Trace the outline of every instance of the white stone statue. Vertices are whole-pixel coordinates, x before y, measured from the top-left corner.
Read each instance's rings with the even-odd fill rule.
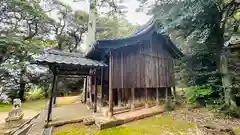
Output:
[[[16,110],[21,108],[21,100],[19,99],[14,99],[13,102],[13,110]]]
[[[8,128],[11,127],[15,127],[19,126],[22,122],[23,115],[24,115],[21,109],[21,100],[19,99],[14,99],[13,102],[13,106],[12,111],[8,113],[8,116],[5,120],[6,124],[5,122],[5,126]]]

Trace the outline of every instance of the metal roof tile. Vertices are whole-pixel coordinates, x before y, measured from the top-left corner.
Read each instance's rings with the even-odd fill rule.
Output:
[[[65,52],[57,50],[49,49],[51,50],[46,50],[40,54],[36,55],[37,56],[33,59],[37,62],[43,63],[51,63],[66,64],[70,64],[84,66],[93,66],[100,67],[107,66],[106,64],[101,62],[97,61],[82,57],[83,56],[75,53],[73,53]]]

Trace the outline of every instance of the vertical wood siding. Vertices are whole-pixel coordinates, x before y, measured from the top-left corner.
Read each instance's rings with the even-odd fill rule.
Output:
[[[164,46],[164,42],[159,41],[159,40],[155,35],[149,40],[140,42],[136,45],[131,45],[121,48],[117,49],[112,52],[113,58],[113,76],[112,78],[113,88],[146,88],[171,87],[174,85],[174,78],[173,59]]]

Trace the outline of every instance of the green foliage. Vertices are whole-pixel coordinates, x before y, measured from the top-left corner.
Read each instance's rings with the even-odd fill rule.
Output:
[[[29,91],[25,93],[25,99],[29,101],[30,99],[30,101],[37,100],[45,98],[44,97],[43,89],[39,87],[33,87],[35,88],[31,88]]]
[[[238,31],[239,25],[238,21],[239,11],[239,2],[232,0],[217,1],[213,0],[204,1],[200,0],[184,1],[177,1],[171,0],[167,2],[164,2],[157,0],[152,7],[150,11],[155,17],[157,22],[156,27],[158,28],[158,32],[164,34],[168,34],[176,45],[181,49],[185,56],[176,63],[177,78],[179,84],[185,84],[185,86],[194,86],[185,91],[185,96],[188,103],[205,102],[209,100],[209,98],[214,99],[219,98],[224,95],[227,99],[225,89],[222,89],[222,85],[225,82],[221,80],[222,74],[219,65],[221,65],[220,56],[224,43],[233,33]],[[147,5],[148,0],[140,0],[143,6]],[[197,86],[208,86],[205,88],[200,88]]]
[[[111,38],[122,37],[126,37],[133,33],[133,32],[135,29],[135,27],[126,20],[123,16],[121,16],[117,19],[113,17],[99,17],[97,20],[97,29],[96,38],[98,39]]]
[[[190,86],[192,87],[188,87],[184,92],[184,96],[186,100],[187,103],[189,104],[193,104],[198,102],[202,102],[199,100],[203,99],[205,100],[204,102],[206,103],[206,99],[208,99],[208,98],[211,94],[212,93],[210,88],[206,86]]]

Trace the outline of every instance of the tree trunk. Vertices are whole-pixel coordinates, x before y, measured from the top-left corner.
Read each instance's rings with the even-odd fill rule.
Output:
[[[25,87],[26,83],[23,77],[25,72],[25,70],[23,69],[21,69],[20,78],[20,83],[19,96],[20,100],[22,101],[26,100],[24,99]]]
[[[95,36],[96,32],[96,26],[97,10],[96,6],[97,4],[97,0],[91,0],[90,3],[89,19],[88,24],[88,32],[86,48],[85,53],[86,51],[85,55],[87,55],[91,49],[92,49],[95,42],[96,34]]]
[[[231,85],[232,87],[232,82],[231,77],[228,71],[228,65],[227,54],[226,50],[223,50],[223,52],[220,58],[220,67],[222,75],[222,83],[224,91],[225,104],[229,106],[229,107],[233,107],[233,108],[237,107],[232,94],[232,90]]]

